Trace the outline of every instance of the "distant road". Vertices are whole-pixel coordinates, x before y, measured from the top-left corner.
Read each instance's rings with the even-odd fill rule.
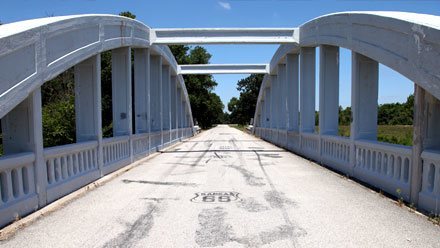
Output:
[[[165,151],[161,154],[70,203],[65,207],[39,220],[18,232],[14,237],[0,243],[0,247],[218,247],[427,247],[440,247],[440,228],[423,217],[398,206],[389,199],[316,164],[231,127],[220,125]]]

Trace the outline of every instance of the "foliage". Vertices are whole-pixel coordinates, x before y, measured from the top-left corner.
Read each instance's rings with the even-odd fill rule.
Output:
[[[75,124],[74,91],[74,75],[73,68],[71,68],[41,86],[42,102],[42,110],[43,142],[45,147],[75,143],[76,128]]]
[[[42,114],[43,118],[43,124],[44,146],[47,147],[60,145],[65,144],[74,143],[76,138],[75,121],[74,96],[67,96],[67,98],[52,102],[48,103],[44,106]]]
[[[229,101],[228,106],[228,110],[230,111],[229,120],[230,123],[235,123],[243,125],[249,124],[250,119],[254,117],[255,110],[256,108],[256,104],[259,92],[264,75],[260,74],[253,74],[248,77],[240,80],[239,80],[237,84],[237,89],[240,93],[239,98],[234,97]]]
[[[201,128],[205,129],[210,127],[216,123],[223,123],[225,117],[223,111],[224,106],[219,96],[213,92],[217,84],[211,75],[185,75],[184,79],[188,93],[193,117]],[[205,48],[198,46],[192,47],[181,45],[171,45],[170,48],[178,64],[209,64],[211,56]]]
[[[378,125],[413,125],[413,116],[414,96],[410,95],[405,103],[398,103],[384,104],[379,106],[378,113]]]
[[[410,95],[405,103],[392,103],[382,104],[378,106],[378,125],[412,125],[413,121],[413,117],[414,95]],[[339,125],[350,125],[351,121],[351,106],[344,109],[340,105],[339,110]]]
[[[119,15],[120,16],[122,16],[133,19],[136,19],[136,15],[135,15],[129,11],[122,11],[124,12],[120,12]]]

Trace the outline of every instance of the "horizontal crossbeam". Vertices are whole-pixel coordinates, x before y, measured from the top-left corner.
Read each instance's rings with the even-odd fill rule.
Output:
[[[269,71],[269,66],[266,64],[199,64],[197,65],[179,65],[179,74],[267,74]]]
[[[277,44],[298,43],[299,39],[298,30],[297,28],[181,28],[177,29],[151,29],[152,35],[151,40],[152,44],[165,44],[169,45],[176,44]]]

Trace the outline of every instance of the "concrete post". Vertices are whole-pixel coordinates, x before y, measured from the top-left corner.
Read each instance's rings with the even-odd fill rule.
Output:
[[[352,113],[351,134],[350,163],[353,169],[355,165],[355,140],[362,139],[377,140],[377,116],[378,94],[378,73],[379,67],[377,62],[363,55],[353,52],[352,55],[352,93],[351,97]]]
[[[360,139],[377,140],[377,117],[378,95],[378,71],[379,69],[378,62],[360,54],[353,52],[352,57],[352,112],[353,118],[351,128],[351,135],[354,140]]]
[[[177,89],[176,95],[176,99],[177,117],[177,126],[179,130],[178,133],[178,138],[180,139],[182,136],[181,137],[182,119],[182,90],[179,86]]]
[[[162,131],[162,72],[162,57],[154,55],[150,57],[150,100],[151,132],[155,132]],[[154,148],[159,146],[162,144],[154,144]]]
[[[287,100],[286,69],[286,65],[284,64],[279,64],[278,67],[278,77],[279,91],[278,89],[279,94],[278,98],[280,102],[279,111],[279,123],[278,127],[282,130],[286,130],[287,126]]]
[[[301,54],[300,67],[301,71],[300,76],[300,132],[307,133],[313,133],[315,126],[315,67],[316,53],[315,48],[305,47],[301,49]]]
[[[271,91],[271,88],[269,87],[267,88],[266,89],[266,101],[265,99],[266,105],[266,118],[265,123],[266,123],[265,127],[269,129],[270,129],[272,125],[271,126],[272,120],[272,114],[271,109],[272,111]]]
[[[131,98],[131,49],[127,47],[112,50],[112,89],[113,117],[113,135],[118,136],[131,135],[132,128],[131,115],[131,107],[132,103]]]
[[[260,127],[264,128],[265,127],[266,111],[265,113],[266,109],[265,104],[265,100],[261,100],[260,104],[261,108],[260,113],[259,126]]]
[[[150,64],[150,56],[149,49],[134,49],[134,79],[135,115],[135,133],[149,133],[149,104]]]
[[[101,118],[101,102],[98,98],[99,91],[101,90],[100,83],[100,56],[98,55],[84,61],[78,64],[74,67],[75,91],[75,106],[76,128],[76,138],[77,142],[80,142],[93,140],[97,140],[101,132],[102,126],[100,122]]]
[[[279,103],[278,88],[277,76],[270,76],[271,86],[271,118],[271,128],[273,129],[277,129],[278,127]]]
[[[413,131],[412,161],[410,184],[411,189],[410,192],[410,201],[417,206],[419,198],[419,193],[422,187],[422,177],[423,161],[421,155],[424,149],[425,138],[426,134],[427,118],[428,115],[427,110],[427,106],[425,98],[426,94],[425,90],[416,84],[414,84],[415,88],[414,93],[414,108]]]
[[[162,114],[163,112],[162,119],[163,117],[162,133],[163,133],[168,130],[168,137],[164,137],[164,133],[162,136],[162,144],[164,144],[166,140],[170,141],[171,127],[171,106],[170,108],[171,100],[171,86],[170,88],[171,82],[171,74],[170,67],[167,65],[163,65],[162,68]]]
[[[38,203],[39,207],[45,206],[47,202],[47,195],[46,191],[47,187],[47,171],[44,159],[43,146],[42,117],[41,89],[37,88],[28,98],[18,105],[5,116],[1,119],[3,140],[4,155],[11,155],[16,153],[29,152],[33,152],[35,155],[35,178],[34,176],[36,191],[38,195]]]
[[[131,47],[125,47],[113,50],[112,51],[112,94],[113,116],[113,136],[123,136],[127,135],[130,136],[129,148],[130,152],[130,161],[133,162],[133,146],[131,137],[133,132],[132,131],[132,87],[131,80],[132,82],[131,69]]]
[[[320,47],[320,73],[319,98],[320,96],[319,105],[319,126],[320,134],[327,135],[338,135],[339,103],[339,48],[332,46],[323,46]]]
[[[176,109],[177,87],[178,79],[176,76],[172,76],[171,79],[171,86],[170,84],[171,89],[170,93],[171,93],[170,99],[171,109],[170,113],[171,125],[171,129],[173,130],[173,134],[177,128],[177,107]],[[174,139],[178,138],[173,135],[171,138],[171,140],[176,140]]]
[[[98,167],[102,175],[103,160],[102,137],[102,122],[101,83],[101,59],[100,55],[96,55],[76,65],[74,69],[75,91],[75,106],[76,128],[76,142],[80,142],[94,140],[98,140]]]
[[[287,130],[292,131],[299,131],[299,112],[298,114],[299,108],[299,58],[298,54],[288,54],[286,57],[286,76],[287,90],[286,88],[287,96],[286,95],[287,103],[287,113],[288,111],[287,119],[288,117],[287,124]]]
[[[30,96],[7,114],[2,119],[3,149],[5,155],[10,155],[18,153],[29,152],[33,152],[34,148],[33,143],[34,143],[33,136],[33,125],[32,127],[34,117],[32,112],[33,108],[32,104],[33,102],[32,96]]]

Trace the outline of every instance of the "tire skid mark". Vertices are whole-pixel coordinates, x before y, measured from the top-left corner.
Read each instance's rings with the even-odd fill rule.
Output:
[[[149,203],[146,209],[146,213],[140,215],[134,222],[130,224],[126,224],[126,229],[115,237],[103,245],[104,248],[117,247],[135,247],[138,242],[145,237],[148,236],[149,232],[152,228],[154,224],[154,217],[160,214],[160,209],[158,205]]]
[[[306,235],[308,233],[304,229],[300,227],[291,220],[287,212],[285,204],[289,203],[290,205],[290,200],[285,199],[283,194],[278,191],[274,185],[262,163],[260,155],[257,151],[254,151],[258,159],[259,165],[265,176],[272,190],[268,193],[266,192],[265,196],[266,200],[268,200],[272,207],[279,208],[282,214],[284,220],[287,226],[291,228],[294,235],[291,236],[290,239],[294,247],[298,247],[297,240],[296,238],[302,236]]]
[[[248,235],[240,237],[235,234],[232,226],[226,222],[227,213],[223,207],[217,207],[213,208],[203,209],[198,216],[199,227],[196,231],[195,236],[195,242],[202,247],[211,247],[222,246],[231,242],[235,242],[246,247],[258,247],[282,240],[290,240],[298,235],[293,227],[289,225],[281,225],[254,235]]]
[[[264,178],[255,176],[253,172],[248,170],[245,168],[241,166],[238,166],[231,164],[227,161],[220,157],[217,152],[213,152],[216,156],[218,158],[226,164],[223,164],[224,167],[235,169],[237,171],[242,174],[243,178],[244,178],[246,183],[251,186],[256,186],[261,187],[267,185],[261,181],[265,179],[262,179]]]

